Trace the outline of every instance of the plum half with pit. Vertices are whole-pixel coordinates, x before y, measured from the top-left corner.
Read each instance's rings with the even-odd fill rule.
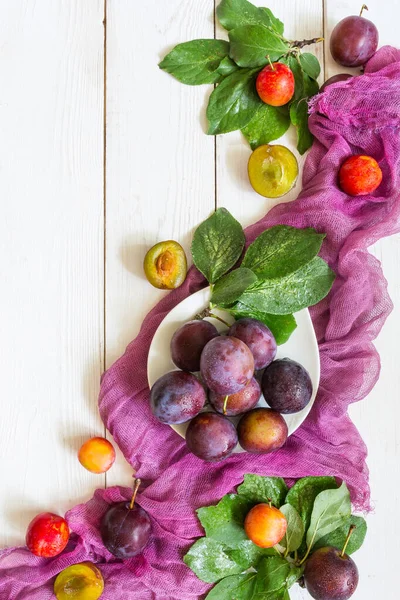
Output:
[[[172,371],[163,375],[156,381],[151,389],[150,403],[153,414],[160,422],[167,424],[177,424],[185,422],[197,415],[202,409],[207,400],[205,391],[203,387],[196,377],[190,373],[182,371]]]
[[[210,402],[216,411],[227,416],[235,416],[246,412],[255,407],[259,400],[261,395],[261,389],[257,380],[253,376],[248,384],[237,393],[230,395],[218,395],[211,391],[209,397]]]
[[[253,318],[241,318],[234,323],[230,328],[228,334],[237,338],[244,342],[249,348],[253,354],[255,367],[256,371],[262,369],[269,365],[275,358],[277,351],[277,343],[272,333],[268,327],[259,321]]]
[[[238,433],[239,443],[245,451],[255,453],[268,453],[280,449],[286,441],[288,434],[288,429],[285,419],[277,412],[268,408],[259,407],[252,410],[243,415],[240,420],[238,426]]]
[[[135,483],[132,500],[120,502],[111,505],[103,516],[100,528],[100,532],[103,543],[107,550],[116,557],[124,560],[135,556],[143,551],[147,544],[151,536],[152,528],[150,518],[146,511],[135,503],[136,495],[141,482],[138,478]]]
[[[261,386],[265,400],[270,407],[280,413],[287,414],[297,413],[306,407],[311,399],[313,390],[310,376],[304,367],[295,361],[288,358],[273,361],[265,370],[262,379]]]
[[[200,367],[202,377],[209,389],[219,395],[230,395],[235,393],[242,389],[251,379],[254,373],[254,358],[248,346],[240,340],[231,336],[219,336],[208,342],[203,351],[201,356]]]
[[[200,371],[200,362],[201,354],[206,344],[212,339],[218,336],[219,334],[215,326],[210,322],[203,320],[192,320],[181,326],[173,335],[170,346],[172,360],[176,366],[184,371],[195,372]]]
[[[190,423],[186,432],[186,441],[188,449],[196,456],[206,461],[213,462],[221,461],[229,456],[233,451],[237,444],[238,440],[236,429],[232,422],[223,416],[219,414],[211,412],[203,412],[193,419]]]

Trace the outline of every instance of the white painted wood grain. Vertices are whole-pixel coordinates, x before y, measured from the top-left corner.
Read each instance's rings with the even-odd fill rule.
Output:
[[[0,306],[0,364],[1,394],[0,445],[1,467],[0,505],[0,545],[22,544],[28,521],[39,511],[48,510],[63,513],[78,501],[89,497],[97,485],[104,485],[104,476],[89,475],[76,460],[76,450],[88,435],[104,431],[96,407],[99,377],[103,366],[103,262],[102,149],[103,95],[103,2],[53,1],[0,0],[0,139],[0,263],[1,283]]]
[[[106,357],[108,366],[117,358],[137,333],[146,314],[166,292],[155,289],[147,281],[143,272],[143,258],[149,247],[162,240],[173,239],[180,241],[188,252],[194,227],[211,213],[215,205],[214,174],[214,138],[203,133],[205,101],[213,86],[186,87],[157,67],[160,60],[176,43],[202,37],[213,37],[213,0],[204,0],[189,3],[183,0],[136,2],[129,0],[109,0],[107,10],[107,157],[106,210],[107,216],[106,281]],[[130,467],[112,468],[106,480],[110,484],[128,483],[131,476]]]

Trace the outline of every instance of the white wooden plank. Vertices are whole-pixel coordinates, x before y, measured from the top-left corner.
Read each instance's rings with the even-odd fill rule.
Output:
[[[247,174],[247,165],[251,150],[248,144],[240,132],[234,132],[217,137],[217,205],[227,207],[237,219],[245,226],[253,223],[266,214],[271,207],[282,201],[289,201],[297,197],[301,188],[301,173],[305,157],[301,157],[296,150],[296,132],[292,126],[285,136],[273,143],[278,143],[288,146],[294,153],[299,162],[300,172],[296,186],[286,195],[282,199],[272,200],[264,198],[256,193],[251,186]],[[274,0],[266,2],[262,0],[253,0],[253,4],[260,6],[268,6],[278,18],[284,22],[285,28],[284,35],[290,40],[312,39],[323,35],[323,17],[322,0],[304,0],[294,2],[290,0]],[[317,55],[323,68],[323,43],[316,45],[308,46],[307,50]],[[219,24],[217,30],[218,37],[224,37],[226,33]]]
[[[135,337],[146,314],[166,292],[154,289],[145,279],[142,264],[146,250],[161,240],[176,239],[188,250],[194,227],[214,209],[214,139],[203,133],[205,100],[212,86],[189,87],[183,85],[157,67],[159,60],[177,43],[201,37],[213,38],[213,1],[207,0],[189,3],[182,0],[163,2],[151,0],[145,3],[136,3],[129,0],[108,0],[107,13],[107,170],[106,194],[107,220],[106,279],[106,354],[108,367],[124,350],[126,345]],[[131,470],[127,464],[125,469],[112,468],[107,477],[107,484],[119,484],[130,481]]]
[[[400,259],[400,241],[397,235],[377,243],[372,250],[382,263],[384,273],[389,283],[389,290],[395,307],[377,341],[376,346],[381,356],[382,368],[380,379],[372,392],[364,402],[351,406],[350,413],[358,427],[369,449],[368,461],[373,504],[375,508],[374,514],[368,517],[369,532],[366,543],[355,557],[360,571],[360,581],[358,591],[353,595],[355,599],[398,598],[397,573],[390,566],[393,558],[400,550],[400,525],[393,517],[392,506],[396,506],[400,499],[400,482],[399,418],[400,414],[398,401],[400,386],[400,377],[396,352],[400,331],[400,321],[398,310],[400,303],[400,293],[398,283],[398,266]],[[398,35],[397,26],[400,16],[400,2],[396,0],[391,2],[382,11],[383,5],[377,0],[367,1],[369,11],[364,14],[377,25],[380,36],[380,46],[387,44],[398,45]],[[344,17],[358,13],[359,7],[352,2],[344,0],[337,2],[326,0],[325,12],[326,37],[328,40],[333,27]],[[327,46],[326,61],[326,78],[341,72],[358,74],[360,70],[344,68],[334,62]]]
[[[0,546],[23,543],[27,523],[38,511],[47,510],[63,512],[104,484],[104,476],[89,475],[78,463],[75,452],[88,435],[104,431],[96,410],[98,383],[103,363],[103,242],[102,140],[103,120],[103,0],[84,2],[78,0],[29,2],[22,0],[1,0],[0,45],[0,75],[2,86],[0,101],[0,196],[1,200],[0,251],[1,292],[0,297],[0,377],[2,382],[0,432],[1,477],[0,500]]]

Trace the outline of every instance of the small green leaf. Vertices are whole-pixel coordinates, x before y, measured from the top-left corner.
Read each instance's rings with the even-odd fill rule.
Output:
[[[212,292],[211,301],[212,303],[221,307],[227,306],[235,302],[248,287],[257,280],[257,277],[249,268],[241,267],[229,273],[218,280],[215,285]]]
[[[254,504],[248,498],[233,494],[229,494],[224,496],[216,506],[203,507],[197,510],[198,517],[208,537],[224,543],[228,546],[234,548],[241,542],[248,539],[244,531],[243,526],[244,520],[247,513]]]
[[[253,474],[244,474],[244,482],[238,487],[237,491],[240,497],[245,498],[254,504],[271,501],[273,505],[279,507],[283,502],[287,492],[287,487],[283,479],[278,477],[266,477]]]
[[[298,138],[297,147],[298,152],[302,155],[312,146],[313,140],[313,136],[308,127],[308,106],[307,99],[304,98],[294,103],[290,106],[290,118],[292,123],[297,129],[297,134]]]
[[[306,538],[307,546],[311,547],[323,537],[327,535],[339,527],[342,527],[348,520],[351,515],[351,506],[350,495],[346,484],[344,481],[340,487],[341,488],[326,490],[320,493],[315,499],[313,510],[311,516],[310,525],[307,531]]]
[[[221,75],[218,70],[222,59],[228,55],[229,51],[229,43],[223,40],[209,39],[200,39],[179,44],[170,51],[159,64],[159,67],[172,75],[182,83],[191,85],[218,83],[221,79]]]
[[[290,117],[288,111],[279,110],[278,108],[264,104],[258,109],[251,121],[241,130],[249,143],[252,150],[256,149],[258,146],[270,143],[272,141],[281,137],[286,132],[290,125]]]
[[[260,25],[243,25],[234,29],[229,32],[230,48],[230,56],[240,67],[262,67],[268,63],[268,56],[271,61],[275,61],[288,51],[289,46],[272,30]]]
[[[325,234],[320,234],[311,228],[300,229],[284,225],[277,225],[266,230],[249,246],[241,265],[250,269],[260,278],[275,278],[284,276],[297,270],[308,263],[317,255],[320,250]]]
[[[228,555],[228,548],[222,543],[211,538],[203,537],[196,541],[185,556],[184,559],[185,564],[194,572],[199,579],[208,583],[214,583],[227,576],[242,573],[245,569]]]
[[[269,9],[265,8],[258,8],[246,0],[222,0],[216,10],[219,21],[224,28],[229,31],[242,25],[253,24],[262,25],[266,27],[272,27],[281,34],[283,33],[283,23],[273,15]]]
[[[297,326],[296,320],[293,315],[274,315],[266,313],[263,313],[247,306],[241,302],[237,302],[227,310],[237,319],[244,317],[250,317],[258,320],[265,324],[272,332],[278,345],[285,344]]]
[[[335,276],[333,272],[323,260],[317,256],[311,261],[293,273],[283,277],[264,280],[256,283],[249,287],[239,299],[240,302],[259,311],[274,314],[286,315],[316,304],[328,294],[332,286]]]
[[[237,129],[241,129],[247,125],[261,105],[261,101],[257,94],[255,86],[255,81],[257,70],[251,69],[240,69],[226,77],[216,88],[212,93],[210,97],[207,109],[207,116],[209,123],[208,134],[217,134],[226,133]]]
[[[289,491],[284,502],[291,504],[298,512],[303,522],[306,531],[309,527],[315,499],[319,493],[326,490],[333,489],[337,489],[338,486],[334,477],[305,477],[297,481]]]
[[[281,541],[280,545],[287,549],[289,553],[298,549],[302,542],[305,531],[303,522],[297,510],[290,504],[286,504],[280,507],[280,511],[285,515],[287,522],[287,528],[285,536]]]
[[[236,575],[224,578],[215,586],[211,590],[206,597],[206,600],[252,600],[255,598],[254,594],[254,590],[257,573],[250,573],[243,575]],[[265,600],[270,600],[266,595],[259,598]]]
[[[194,263],[200,272],[205,276],[209,283],[214,283],[223,275],[233,267],[241,255],[245,241],[244,233],[241,224],[224,208],[219,208],[197,228],[194,234],[191,250]]]
[[[301,53],[299,57],[300,64],[304,72],[312,79],[316,80],[320,74],[321,70],[320,64],[316,56],[310,53]]]
[[[328,546],[332,546],[342,550],[351,524],[357,527],[352,534],[346,549],[346,554],[350,555],[358,550],[363,544],[367,531],[367,523],[363,517],[352,515],[346,522],[345,524],[319,539],[314,545],[313,548],[315,549]]]
[[[239,69],[238,65],[228,56],[225,56],[220,63],[217,70],[220,75],[224,77],[225,77],[231,74]]]

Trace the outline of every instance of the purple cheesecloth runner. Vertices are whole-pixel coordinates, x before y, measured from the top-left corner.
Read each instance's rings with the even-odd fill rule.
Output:
[[[168,312],[183,299],[206,284],[203,278],[193,267],[180,288],[166,296],[147,316],[137,337],[128,347],[125,353],[103,376],[99,401],[101,417],[128,461],[146,486],[136,501],[151,515],[154,534],[143,554],[124,562],[115,559],[103,546],[98,529],[100,520],[109,503],[131,498],[131,490],[117,487],[97,491],[91,500],[70,510],[67,519],[73,533],[66,551],[54,559],[36,558],[25,548],[6,549],[0,553],[0,600],[46,600],[54,597],[52,591],[54,577],[67,566],[87,559],[99,564],[105,580],[104,600],[191,600],[204,595],[210,586],[200,581],[182,562],[182,557],[195,539],[203,533],[195,513],[195,508],[214,503],[241,482],[245,473],[297,478],[309,475],[335,475],[348,483],[355,508],[365,510],[370,509],[366,447],[346,413],[349,404],[363,399],[376,383],[380,368],[379,356],[372,344],[392,308],[380,263],[366,251],[377,239],[400,231],[400,51],[385,46],[370,61],[363,76],[333,85],[313,100],[310,127],[316,139],[307,159],[303,179],[303,190],[296,201],[279,205],[246,231],[247,242],[251,241],[268,227],[278,224],[315,228],[327,234],[321,254],[338,275],[331,294],[311,311],[321,357],[321,382],[317,398],[308,418],[279,451],[269,455],[236,454],[220,464],[205,463],[188,452],[183,440],[170,428],[157,422],[150,412],[146,369],[149,346],[155,330]],[[383,181],[378,194],[351,199],[337,188],[338,167],[349,155],[361,153],[375,156],[383,171]]]

